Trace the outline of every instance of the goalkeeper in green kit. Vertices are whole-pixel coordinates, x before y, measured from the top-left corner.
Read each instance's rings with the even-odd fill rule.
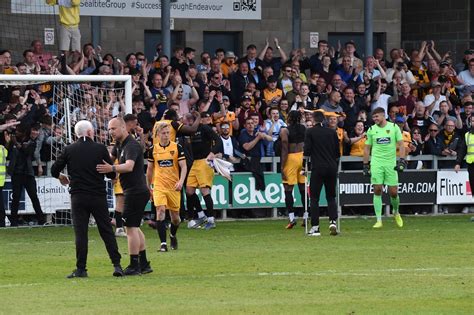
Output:
[[[372,117],[374,124],[367,132],[367,139],[365,143],[363,163],[363,172],[365,176],[370,176],[374,192],[373,200],[374,208],[377,220],[373,228],[380,228],[383,226],[382,221],[382,199],[383,185],[387,185],[395,220],[398,227],[403,227],[403,221],[399,213],[399,206],[400,202],[398,194],[398,172],[402,172],[406,168],[407,164],[404,158],[405,154],[405,150],[400,129],[396,124],[387,121],[385,117],[385,110],[382,108],[377,108],[372,111]],[[399,149],[400,158],[397,162],[397,145]],[[370,165],[369,162],[369,155],[370,157]]]

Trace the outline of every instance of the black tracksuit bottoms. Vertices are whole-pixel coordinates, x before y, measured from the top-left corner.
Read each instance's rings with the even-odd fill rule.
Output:
[[[73,224],[75,233],[76,255],[76,264],[77,268],[82,269],[86,268],[88,249],[88,230],[90,213],[95,219],[98,229],[100,235],[105,244],[108,253],[111,260],[114,265],[119,265],[121,257],[111,223],[108,208],[106,197],[105,195],[93,195],[85,193],[76,193],[71,196],[71,203]]]
[[[320,209],[319,205],[320,193],[324,184],[326,194],[326,198],[328,203],[328,212],[329,220],[337,220],[336,190],[337,174],[337,168],[323,167],[316,168],[312,168],[311,172],[310,187],[310,201],[311,223],[312,226],[319,226]]]

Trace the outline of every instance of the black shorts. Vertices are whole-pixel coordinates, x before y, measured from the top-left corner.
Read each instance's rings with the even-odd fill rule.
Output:
[[[140,227],[142,218],[143,218],[145,206],[146,206],[150,197],[149,191],[144,193],[134,194],[124,194],[124,205],[123,212],[122,216],[124,221],[124,225],[127,227]]]

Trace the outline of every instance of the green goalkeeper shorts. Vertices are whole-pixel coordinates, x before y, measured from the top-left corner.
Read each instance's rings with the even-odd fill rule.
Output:
[[[382,185],[384,184],[390,186],[398,186],[398,172],[394,169],[395,165],[372,165],[370,170],[371,174],[371,185]]]

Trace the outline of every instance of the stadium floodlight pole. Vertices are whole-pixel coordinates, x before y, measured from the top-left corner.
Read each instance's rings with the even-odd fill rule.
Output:
[[[0,83],[3,84],[16,85],[28,84],[37,84],[41,82],[111,82],[125,82],[125,113],[132,113],[132,79],[130,75],[0,75]]]
[[[373,55],[373,0],[364,0],[364,30],[365,52],[365,57]]]
[[[161,0],[161,27],[162,43],[163,53],[169,58],[171,58],[170,53],[171,55],[171,42],[170,19],[170,6],[171,0]]]

